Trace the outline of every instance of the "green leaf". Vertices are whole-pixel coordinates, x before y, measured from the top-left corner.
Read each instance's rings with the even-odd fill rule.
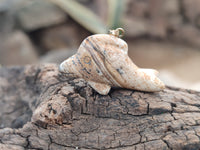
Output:
[[[99,19],[97,15],[96,15],[91,11],[87,8],[74,0],[51,0],[53,3],[57,5],[65,11],[76,21],[87,29],[93,33],[107,33],[107,28],[105,24]]]
[[[108,25],[110,29],[115,29],[121,26],[121,19],[124,12],[125,2],[124,0],[108,0]]]

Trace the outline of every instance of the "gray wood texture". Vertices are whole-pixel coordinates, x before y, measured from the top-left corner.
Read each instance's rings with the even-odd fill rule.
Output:
[[[153,93],[135,91],[124,89],[112,89],[108,96],[102,96],[97,93],[82,80],[60,74],[56,65],[52,64],[34,65],[5,68],[0,68],[0,149],[7,150],[39,149],[40,150],[71,150],[78,149],[85,150],[96,149],[109,150],[113,149],[122,150],[157,150],[165,150],[169,149],[173,150],[186,149],[196,150],[200,149],[200,92],[171,87],[167,87],[164,91]]]

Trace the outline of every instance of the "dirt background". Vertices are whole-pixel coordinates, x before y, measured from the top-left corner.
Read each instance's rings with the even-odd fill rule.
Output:
[[[200,90],[200,34],[200,0],[140,0],[124,0],[125,7],[122,19],[122,26],[125,30],[125,37],[122,39],[126,40],[129,46],[129,55],[132,59],[139,67],[154,68],[160,70],[160,77],[166,84],[186,88]],[[93,33],[92,33],[75,21],[70,15],[54,4],[49,1],[32,0],[0,0],[0,63],[2,66],[21,65],[36,63],[44,63],[48,62],[59,63],[76,52],[82,40]],[[97,15],[101,20],[105,21],[108,5],[106,0],[79,0],[79,2]]]

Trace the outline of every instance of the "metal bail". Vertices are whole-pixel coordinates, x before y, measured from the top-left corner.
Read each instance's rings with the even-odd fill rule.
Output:
[[[124,36],[124,32],[125,32],[123,28],[118,28],[114,30],[109,30],[109,34],[120,38]]]

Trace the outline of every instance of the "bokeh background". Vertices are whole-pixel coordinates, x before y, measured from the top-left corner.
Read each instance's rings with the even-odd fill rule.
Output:
[[[200,0],[0,0],[0,62],[1,66],[21,65],[43,63],[59,63],[70,56],[75,53],[82,40],[88,36],[97,33],[107,33],[109,29],[114,29],[118,27],[123,27],[126,35],[122,38],[128,43],[129,49],[129,55],[137,66],[147,68],[154,68],[159,70],[161,79],[168,85],[198,90],[200,91]]]

